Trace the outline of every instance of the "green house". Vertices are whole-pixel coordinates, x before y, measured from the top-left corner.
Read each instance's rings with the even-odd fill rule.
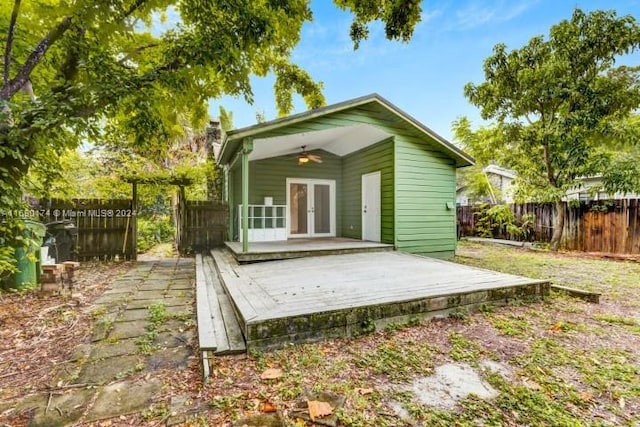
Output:
[[[321,238],[342,237],[391,244],[401,251],[443,258],[454,255],[456,240],[456,168],[473,165],[473,158],[379,95],[373,94],[318,109],[228,132],[217,156],[218,164],[224,172],[225,197],[230,207],[229,239],[243,242],[243,251],[247,251],[252,242],[274,241],[301,238]]]

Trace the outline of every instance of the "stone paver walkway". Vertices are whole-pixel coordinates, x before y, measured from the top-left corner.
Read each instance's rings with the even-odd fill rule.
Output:
[[[133,268],[110,284],[109,289],[95,301],[92,311],[95,320],[90,343],[79,345],[75,357],[76,369],[60,378],[59,382],[69,387],[67,391],[30,397],[13,403],[17,411],[29,409],[33,411],[31,426],[60,426],[115,417],[145,410],[162,386],[161,380],[145,378],[144,373],[166,368],[186,367],[190,357],[194,357],[194,353],[188,344],[192,342],[195,332],[195,320],[193,310],[195,280],[193,259],[178,258],[139,262]]]

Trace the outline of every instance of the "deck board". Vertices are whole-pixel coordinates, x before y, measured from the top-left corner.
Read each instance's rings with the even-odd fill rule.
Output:
[[[206,358],[205,351],[213,351],[217,350],[217,339],[210,310],[206,276],[204,269],[204,263],[202,255],[198,254],[196,257],[196,313],[198,325],[198,336],[199,346],[203,353],[204,358]]]
[[[216,332],[217,344],[216,355],[241,353],[245,351],[246,347],[239,323],[237,319],[230,300],[219,280],[217,272],[211,257],[208,256],[204,258],[205,271],[208,282],[209,298],[212,315]]]
[[[225,289],[243,320],[247,321],[253,319],[261,312],[269,311],[275,304],[272,297],[259,286],[251,286],[251,284],[246,282],[245,278],[238,277],[236,270],[237,265],[233,259],[227,255],[225,251],[218,249],[213,249],[210,252],[214,260]]]

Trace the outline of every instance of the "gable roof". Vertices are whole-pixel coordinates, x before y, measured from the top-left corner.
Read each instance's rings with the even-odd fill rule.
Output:
[[[228,132],[223,141],[217,161],[220,164],[230,163],[244,138],[254,137],[267,132],[275,132],[279,129],[297,123],[368,104],[376,104],[398,117],[415,129],[429,137],[447,154],[455,160],[458,167],[467,166],[474,164],[474,159],[441,136],[378,94],[374,93],[368,95],[297,114],[234,130]]]
[[[512,179],[514,179],[517,177],[517,173],[515,171],[508,169],[492,164],[487,166],[483,169],[485,173],[490,173],[498,175],[504,177]]]

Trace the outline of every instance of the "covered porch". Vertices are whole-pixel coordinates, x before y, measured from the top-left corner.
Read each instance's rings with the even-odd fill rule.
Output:
[[[347,238],[352,245],[354,240],[393,244],[393,136],[366,125],[357,125],[311,132],[251,138],[244,138],[242,148],[235,160],[229,165],[226,176],[231,217],[229,228],[229,240],[239,244],[230,246],[235,253],[266,252],[270,246],[262,243],[284,242],[295,239],[308,245],[314,240],[327,243],[325,239]],[[300,162],[309,157],[317,160]]]

